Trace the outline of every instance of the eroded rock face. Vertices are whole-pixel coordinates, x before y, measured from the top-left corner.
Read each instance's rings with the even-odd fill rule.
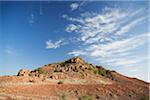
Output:
[[[46,77],[42,74],[40,74],[36,71],[33,71],[21,69],[18,73],[17,76],[24,78],[21,80],[24,80],[28,82],[39,82],[44,81]]]
[[[20,71],[19,71],[17,76],[29,76],[30,71],[28,70],[21,69]]]
[[[77,56],[78,57],[75,57],[67,61],[69,63],[81,63],[81,64],[86,62],[81,58]]]
[[[30,81],[32,82],[34,78],[37,79],[41,80],[45,78],[58,79],[64,79],[68,77],[71,78],[85,78],[90,74],[94,76],[98,73],[100,73],[101,75],[102,71],[101,73],[99,72],[97,67],[93,67],[95,66],[89,64],[82,59],[83,58],[78,57],[74,57],[70,59],[63,62],[56,63],[50,64],[47,65],[40,68],[38,68],[34,70],[31,71],[22,69],[18,72],[18,76],[26,76],[31,77]],[[99,70],[101,68],[100,66]]]

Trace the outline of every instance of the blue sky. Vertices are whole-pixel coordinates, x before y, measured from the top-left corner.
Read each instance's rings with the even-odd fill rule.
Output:
[[[148,81],[148,39],[149,35],[148,24],[148,12],[149,10],[148,5],[148,1],[125,1],[121,2],[113,1],[80,1],[76,2],[66,1],[52,1],[36,2],[32,1],[16,2],[2,2],[1,0],[0,5],[0,60],[0,75],[12,75],[16,74],[19,69],[34,69],[46,64],[59,61],[62,61],[74,56],[80,56],[90,63],[102,65],[108,69],[115,70],[127,76],[134,77],[147,81]]]

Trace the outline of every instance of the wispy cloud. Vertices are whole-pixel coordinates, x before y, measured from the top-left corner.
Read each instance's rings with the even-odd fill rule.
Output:
[[[136,50],[134,49],[138,48],[143,45],[147,42],[146,38],[148,37],[148,33],[144,33],[144,34],[139,35],[135,37],[129,38],[122,40],[115,41],[107,44],[96,44],[88,45],[85,47],[78,50],[74,50],[68,53],[69,54],[76,56],[80,55],[92,58],[93,59],[101,64],[110,64],[112,66],[127,66],[135,64],[140,62],[148,58],[142,55],[135,55],[134,52],[131,51]]]
[[[4,49],[4,52],[7,54],[14,54],[14,49],[12,47],[8,46]]]
[[[76,56],[80,55],[85,56],[92,59],[102,64],[109,64],[113,66],[126,66],[130,65],[134,66],[134,64],[136,64],[146,59],[146,57],[142,55],[136,55],[133,51],[135,50],[146,43],[147,43],[147,38],[149,33],[144,33],[133,35],[132,36],[128,35],[131,30],[144,21],[147,17],[147,16],[142,15],[143,9],[138,9],[132,13],[132,12],[128,11],[124,11],[120,9],[116,8],[109,8],[107,7],[103,9],[103,12],[99,13],[92,12],[88,12],[80,15],[79,17],[73,18],[63,14],[63,18],[67,19],[69,21],[73,23],[71,24],[66,27],[66,31],[69,32],[74,32],[78,34],[78,36],[76,37],[79,42],[81,42],[81,47],[70,52],[68,54]],[[127,37],[124,37],[125,34],[127,34]],[[138,17],[134,17],[137,16],[138,14]],[[128,14],[131,13],[133,14]]]
[[[32,13],[31,13],[28,20],[28,23],[31,25],[35,23],[35,15]]]
[[[73,11],[79,8],[79,4],[77,3],[73,3],[70,5],[71,11]]]
[[[67,26],[66,29],[67,32],[72,32],[79,28],[80,27],[74,24],[71,24]]]
[[[74,18],[66,16],[68,15],[63,15],[63,18],[65,18],[70,21],[79,23],[77,25],[73,24],[75,25],[70,24],[66,29],[69,29],[73,27],[69,27],[72,26],[74,27],[72,28],[74,29],[69,31],[69,32],[76,31],[76,32],[81,34],[80,36],[80,40],[85,42],[86,43],[92,43],[98,41],[102,41],[106,39],[106,40],[110,40],[110,37],[106,36],[112,33],[118,29],[120,25],[120,23],[123,19],[124,18],[127,16],[127,13],[119,11],[118,9],[107,9],[107,11],[103,11],[105,12],[101,14],[91,13],[90,14],[88,13],[89,16],[85,15],[82,15],[82,17]]]
[[[124,34],[129,31],[129,30],[137,25],[140,25],[137,23],[139,23],[145,19],[147,18],[144,16],[142,17],[137,19],[126,25],[122,27],[121,28],[121,29],[114,34],[119,35],[120,35]]]
[[[87,50],[96,50],[95,53],[97,50],[97,53],[96,52],[95,56],[101,55],[105,56],[109,56],[111,53],[111,55],[121,53],[126,51],[126,52],[135,48],[145,43],[146,42],[148,41],[144,40],[147,38],[148,34],[149,33],[145,33],[141,35],[139,35],[134,37],[121,40],[114,41],[110,43],[104,44],[97,44],[91,45],[91,47]],[[102,54],[100,53],[101,51],[105,52]],[[99,53],[98,51],[100,51]],[[93,53],[94,55],[94,51]],[[108,54],[105,54],[106,53]]]
[[[75,11],[75,10],[79,9],[87,3],[89,1],[82,1],[80,2],[75,2],[70,4],[71,11]]]
[[[60,47],[61,46],[66,44],[67,43],[63,41],[65,40],[61,39],[57,41],[54,41],[50,40],[46,41],[46,48],[49,49],[55,49]]]
[[[87,52],[80,50],[74,50],[74,51],[67,53],[70,55],[78,56],[81,55],[87,55]]]

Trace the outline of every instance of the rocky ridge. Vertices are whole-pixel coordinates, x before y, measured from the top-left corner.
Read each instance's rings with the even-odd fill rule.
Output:
[[[112,79],[111,75],[111,71],[105,69],[101,66],[97,66],[90,64],[89,64],[81,58],[79,57],[74,57],[70,59],[63,62],[54,63],[45,65],[34,70],[33,71],[22,69],[19,71],[17,76],[20,76],[33,78],[38,80],[39,82],[39,79],[43,81],[47,79],[67,79],[65,78],[70,79],[74,78],[83,79],[88,79],[96,77],[100,77],[104,79],[103,77]],[[107,78],[106,80],[108,80]],[[30,79],[29,81],[31,81]]]

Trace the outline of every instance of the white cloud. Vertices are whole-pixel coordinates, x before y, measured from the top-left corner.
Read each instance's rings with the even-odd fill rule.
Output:
[[[5,53],[9,54],[13,54],[13,51],[9,49],[7,49],[6,48]]]
[[[145,19],[146,17],[145,16],[140,18],[139,18],[135,20],[123,27],[121,27],[121,29],[114,34],[118,35],[122,35],[129,31],[129,30],[137,25],[140,25],[137,23],[139,23]]]
[[[110,43],[105,44],[91,45],[92,47],[89,48],[89,50],[98,50],[96,51],[95,51],[97,56],[101,54],[102,53],[97,52],[98,51],[102,52],[103,50],[103,55],[105,54],[104,52],[108,53],[105,55],[108,56],[111,54],[112,55],[116,53],[116,54],[119,53],[120,53],[131,50],[145,43],[146,41],[147,43],[146,37],[147,39],[148,33],[145,33],[134,37],[121,40],[114,41]]]
[[[81,55],[86,55],[88,54],[84,51],[80,50],[74,50],[74,51],[67,53],[70,55],[78,56]]]
[[[112,66],[127,66],[135,64],[140,62],[146,59],[146,57],[144,56],[139,55],[135,55],[133,51],[132,53],[131,51],[137,49],[135,48],[139,48],[142,44],[143,46],[147,41],[148,35],[149,37],[148,33],[144,33],[137,36],[121,40],[114,41],[110,43],[106,44],[94,44],[88,45],[85,47],[68,53],[75,56],[77,55],[81,55],[85,56],[90,57],[97,61],[100,61],[101,64],[110,64]]]
[[[66,44],[63,39],[59,40],[54,42],[51,40],[46,41],[46,48],[49,49],[54,49],[58,48],[62,45]]]
[[[33,13],[31,13],[28,20],[28,23],[31,25],[35,23],[35,17]]]
[[[71,24],[67,26],[66,29],[67,32],[72,32],[78,29],[80,27],[73,24]]]
[[[125,11],[115,8],[106,8],[108,9],[104,9],[102,13],[98,13],[90,12],[82,14],[79,14],[82,16],[75,18],[73,18],[66,15],[63,16],[63,18],[67,19],[67,20],[72,22],[73,23],[67,26],[66,31],[69,32],[75,32],[79,34],[76,40],[80,40],[81,44],[81,48],[77,50],[76,49],[68,53],[69,54],[76,56],[78,55],[82,55],[101,62],[102,63],[106,63],[111,64],[114,66],[125,66],[129,64],[133,65],[134,64],[139,62],[143,60],[139,55],[134,56],[133,58],[128,56],[134,55],[133,51],[138,48],[142,45],[146,43],[147,41],[146,39],[149,33],[145,33],[133,36],[132,37],[128,35],[128,37],[124,38],[124,34],[128,34],[129,31],[138,25],[144,20],[148,17],[142,16],[141,14],[143,10],[144,9],[138,9],[130,15],[131,12]],[[137,15],[140,15],[138,18],[133,18]],[[72,24],[74,23],[76,23],[77,24]],[[135,58],[140,57],[137,59]]]
[[[14,54],[14,49],[12,47],[8,46],[7,46],[4,51],[5,53],[10,54]]]
[[[69,15],[64,14],[63,16],[62,14],[62,18],[64,18],[69,21],[74,22],[76,22],[84,24],[84,22],[82,18],[74,18],[67,16]]]
[[[129,67],[134,66],[134,65],[139,63],[147,59],[147,58],[140,55],[140,56],[139,55],[137,56],[130,56],[132,57],[128,56],[122,56],[117,58],[113,58],[113,60],[109,59],[105,61],[108,61],[106,62],[103,60],[103,64],[105,62],[106,63],[112,64],[110,65],[112,66],[122,66]],[[140,57],[140,58],[141,59],[137,58]]]
[[[114,32],[115,31],[120,27],[120,23],[123,19],[124,18],[127,16],[127,13],[119,11],[118,9],[110,9],[112,10],[104,11],[104,13],[99,13],[101,14],[97,13],[97,14],[95,13],[88,13],[89,16],[84,16],[83,18],[83,14],[81,17],[76,18],[68,17],[67,15],[63,15],[63,19],[64,18],[72,22],[76,22],[78,23],[77,25],[73,25],[73,28],[75,32],[76,30],[76,32],[81,34],[80,36],[80,40],[85,42],[86,43],[92,43],[98,41],[106,41],[104,40],[108,41],[111,40],[107,35]],[[71,24],[65,29],[70,29],[70,26],[72,26],[72,24]],[[89,15],[91,14],[91,16]],[[77,28],[78,27],[80,28]]]
[[[79,8],[79,4],[77,3],[73,3],[70,5],[71,11],[73,11]]]
[[[84,44],[100,43],[107,42],[111,42],[112,40],[119,39],[123,38],[119,36],[121,35],[125,35],[123,34],[127,33],[133,28],[141,22],[146,18],[145,16],[143,17],[140,16],[140,17],[132,21],[128,19],[130,19],[136,15],[142,12],[144,10],[142,9],[138,9],[134,12],[123,11],[119,9],[115,8],[111,8],[105,7],[108,9],[104,9],[102,13],[98,13],[90,12],[82,14],[79,14],[82,16],[75,18],[73,18],[66,15],[63,15],[63,18],[67,19],[67,20],[72,22],[73,23],[69,25],[66,27],[66,31],[69,32],[73,32],[80,33],[80,36],[78,37],[80,41],[84,42]],[[129,13],[132,13],[130,16]],[[77,24],[72,24],[74,23],[76,23]]]

